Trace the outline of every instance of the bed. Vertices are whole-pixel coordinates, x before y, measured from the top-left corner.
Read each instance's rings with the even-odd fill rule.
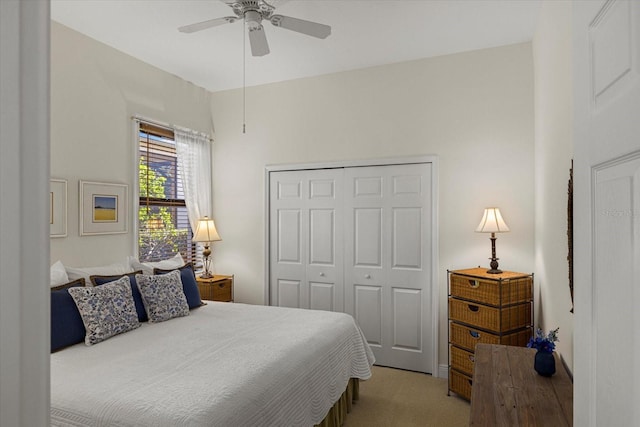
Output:
[[[362,333],[351,316],[341,313],[212,302],[191,311],[188,316],[175,318],[161,323],[143,323],[140,327],[92,346],[78,344],[51,354],[51,425],[56,426],[252,426],[311,426],[320,424],[354,381],[370,379],[374,357]]]

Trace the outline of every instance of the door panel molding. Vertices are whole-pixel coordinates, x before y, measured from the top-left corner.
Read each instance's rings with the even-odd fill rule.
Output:
[[[382,310],[382,287],[369,285],[355,284],[353,288],[354,292],[354,317],[360,326],[369,343],[373,347],[381,347],[383,343],[382,321],[383,317]]]
[[[294,280],[278,279],[278,299],[279,297],[278,305],[284,307],[300,307],[301,297],[300,281]]]
[[[393,222],[392,227],[392,263],[391,268],[398,269],[411,269],[418,270],[422,268],[422,243],[420,237],[422,234],[422,223],[421,219],[423,214],[423,208],[402,208],[392,207]],[[414,232],[410,233],[404,228],[399,226],[400,224],[404,225],[409,224],[413,225]]]
[[[301,249],[301,223],[300,210],[296,209],[280,209],[278,212],[278,227],[277,244],[278,262],[285,263],[292,263],[299,264],[302,262]],[[293,219],[293,227],[289,225]],[[286,234],[286,242],[284,239]]]
[[[423,323],[422,314],[422,306],[421,289],[402,288],[392,287],[393,311],[393,316],[394,320],[393,325],[393,341],[392,345],[395,350],[419,352],[423,350],[422,333],[422,327]],[[408,312],[414,315],[413,319],[407,316]]]
[[[310,218],[309,245],[309,265],[320,265],[335,266],[335,240],[334,238],[336,230],[335,225],[335,209],[323,208],[325,209],[309,209]],[[327,229],[332,230],[330,236],[321,238],[317,234]]]
[[[335,299],[334,294],[335,287],[333,283],[324,283],[309,281],[310,289],[310,293],[309,308],[316,310],[334,311],[335,307],[334,302]]]
[[[382,243],[383,235],[382,230],[383,226],[382,219],[382,208],[375,207],[375,208],[355,208],[353,222],[354,226],[353,243],[355,248],[353,261],[355,266],[370,267],[381,267],[382,259]],[[362,230],[366,227],[367,231]]]

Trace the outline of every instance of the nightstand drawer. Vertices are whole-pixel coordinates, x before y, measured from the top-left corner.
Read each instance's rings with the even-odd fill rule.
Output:
[[[464,374],[454,369],[449,369],[449,389],[467,400],[470,400],[472,388],[472,377]]]
[[[477,343],[494,344],[499,344],[515,346],[526,346],[532,334],[530,328],[525,329],[517,332],[503,335],[502,336],[479,330],[457,323],[451,321],[450,326],[450,342],[457,346],[471,351],[475,351],[475,347]]]
[[[215,276],[209,279],[197,278],[198,287],[200,291],[201,298],[204,300],[227,302],[233,302],[233,276]]]
[[[491,307],[453,298],[449,298],[449,315],[450,319],[462,323],[498,333],[521,329],[530,326],[531,320],[531,307],[530,303],[526,303],[501,309]]]
[[[506,306],[519,303],[527,302],[532,299],[532,277],[522,277],[510,279],[505,279],[501,281],[455,274],[451,274],[450,281],[450,292],[453,297],[474,301],[493,306]]]
[[[210,288],[212,292],[213,296],[213,300],[220,301],[231,301],[232,298],[231,293],[231,280],[226,280],[211,285]]]
[[[450,346],[450,353],[451,367],[464,373],[470,376],[474,375],[473,374],[473,368],[475,361],[475,357],[473,352],[469,352],[455,346]]]

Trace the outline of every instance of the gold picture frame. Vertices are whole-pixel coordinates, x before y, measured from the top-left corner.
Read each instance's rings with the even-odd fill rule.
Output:
[[[80,209],[79,215],[80,221],[80,235],[85,236],[89,235],[122,234],[128,232],[128,185],[115,183],[107,183],[87,181],[80,181],[80,195],[79,199]]]
[[[61,179],[56,179],[52,178],[50,181],[49,202],[50,210],[50,237],[54,238],[67,237],[67,180]]]

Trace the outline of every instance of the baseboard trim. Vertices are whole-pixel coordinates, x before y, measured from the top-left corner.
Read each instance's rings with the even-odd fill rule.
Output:
[[[438,373],[438,377],[447,379],[448,377],[448,365],[439,365]]]

